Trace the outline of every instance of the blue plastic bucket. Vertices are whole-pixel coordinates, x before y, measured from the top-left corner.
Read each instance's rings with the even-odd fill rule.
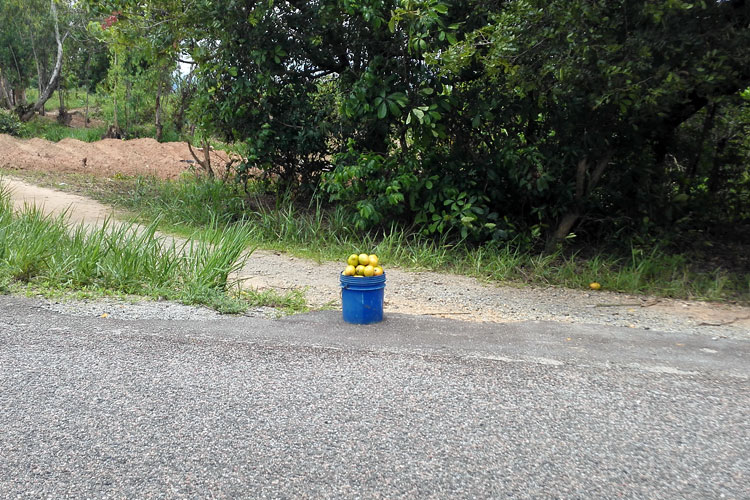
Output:
[[[368,324],[383,321],[383,303],[386,278],[385,273],[379,276],[367,277],[359,277],[340,275],[340,284],[342,291],[342,308],[344,321],[354,324]]]

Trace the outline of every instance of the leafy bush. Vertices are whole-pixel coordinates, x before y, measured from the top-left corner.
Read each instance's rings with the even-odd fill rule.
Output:
[[[15,113],[6,110],[0,109],[0,133],[8,134],[16,136],[20,135],[21,129],[21,123],[18,117]]]

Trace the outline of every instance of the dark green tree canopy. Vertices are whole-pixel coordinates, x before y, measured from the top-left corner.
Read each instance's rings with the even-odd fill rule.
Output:
[[[118,0],[92,3],[103,17],[117,10],[121,22],[153,28],[147,37],[155,51],[166,49],[197,62],[197,87],[191,115],[203,133],[231,141],[245,160],[235,173],[242,182],[255,174],[350,207],[359,228],[376,227],[395,220],[414,222],[426,233],[446,233],[476,241],[522,237],[534,242],[545,235],[557,242],[572,232],[633,234],[649,224],[667,228],[689,215],[693,221],[706,217],[720,200],[743,220],[748,210],[734,209],[747,192],[746,143],[739,138],[747,120],[746,99],[740,95],[750,84],[750,8],[746,1],[552,0],[318,0],[314,1],[244,0],[166,0],[147,4]]]

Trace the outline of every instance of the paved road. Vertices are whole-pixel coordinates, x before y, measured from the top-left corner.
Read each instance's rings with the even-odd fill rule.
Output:
[[[750,341],[621,329],[537,323],[486,325],[393,315],[380,325],[359,328],[343,324],[334,310],[275,321],[241,318],[202,322],[132,321],[64,316],[43,309],[32,299],[0,297],[0,498],[41,498],[153,497],[340,498],[750,498]]]

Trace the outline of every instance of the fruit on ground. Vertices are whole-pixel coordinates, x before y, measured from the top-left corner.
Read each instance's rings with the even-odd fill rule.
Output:
[[[588,286],[593,290],[597,290],[601,289],[601,284],[597,282],[593,282]]]
[[[352,265],[348,265],[345,269],[343,273],[344,275],[348,276],[352,276],[355,274],[356,270],[355,266]]]
[[[360,264],[364,266],[370,265],[369,264],[369,255],[364,253],[363,253],[358,256],[359,265]]]
[[[356,267],[359,263],[359,258],[357,254],[352,254],[348,257],[347,262],[348,266],[352,266]]]

